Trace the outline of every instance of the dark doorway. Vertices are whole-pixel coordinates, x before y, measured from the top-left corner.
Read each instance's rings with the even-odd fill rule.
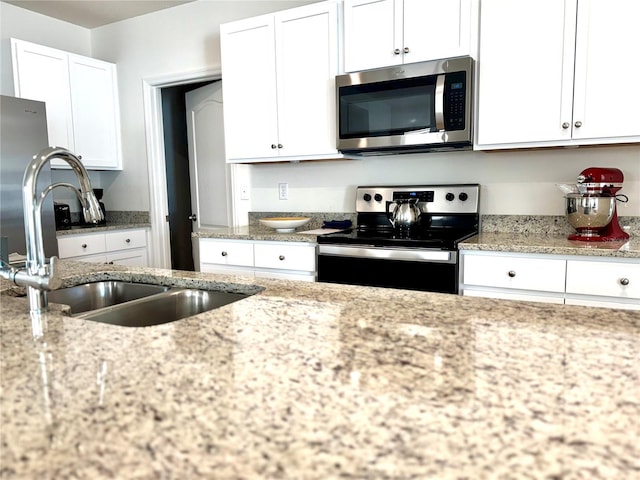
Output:
[[[186,117],[185,93],[211,83],[211,81],[161,88],[164,145],[166,170],[171,256],[171,269],[194,271],[194,266],[191,235],[192,229],[192,220],[188,217],[192,214],[189,169],[188,145]]]

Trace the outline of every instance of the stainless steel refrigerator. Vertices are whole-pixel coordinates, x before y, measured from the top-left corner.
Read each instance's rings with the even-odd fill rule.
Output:
[[[22,191],[23,178],[26,167],[33,156],[48,146],[48,139],[45,103],[36,101],[0,95],[0,236],[8,238],[8,252],[26,255],[26,247]],[[52,194],[50,192],[45,199],[42,209],[42,220],[44,251],[47,257],[58,255]],[[38,179],[38,192],[42,192],[51,182],[51,171],[48,165],[42,169]]]

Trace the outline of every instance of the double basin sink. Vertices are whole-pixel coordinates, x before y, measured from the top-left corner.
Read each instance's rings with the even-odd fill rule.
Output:
[[[143,327],[162,324],[178,320],[214,309],[245,298],[253,294],[219,291],[212,291],[112,280],[84,284],[47,292],[48,302],[69,305],[71,316],[99,322],[130,327]]]

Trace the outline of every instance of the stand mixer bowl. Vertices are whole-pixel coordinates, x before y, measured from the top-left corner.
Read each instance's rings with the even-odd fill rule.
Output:
[[[569,224],[580,232],[585,233],[591,232],[595,235],[601,229],[607,226],[611,221],[614,215],[616,206],[616,198],[608,196],[594,196],[575,194],[570,194],[565,197],[567,202],[566,214]]]

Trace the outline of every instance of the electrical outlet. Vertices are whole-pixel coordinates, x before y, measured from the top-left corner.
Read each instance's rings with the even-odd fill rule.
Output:
[[[288,200],[288,183],[279,183],[278,186],[278,190],[279,200]]]
[[[250,198],[249,193],[249,189],[247,185],[241,185],[240,190],[240,200],[249,200]]]

